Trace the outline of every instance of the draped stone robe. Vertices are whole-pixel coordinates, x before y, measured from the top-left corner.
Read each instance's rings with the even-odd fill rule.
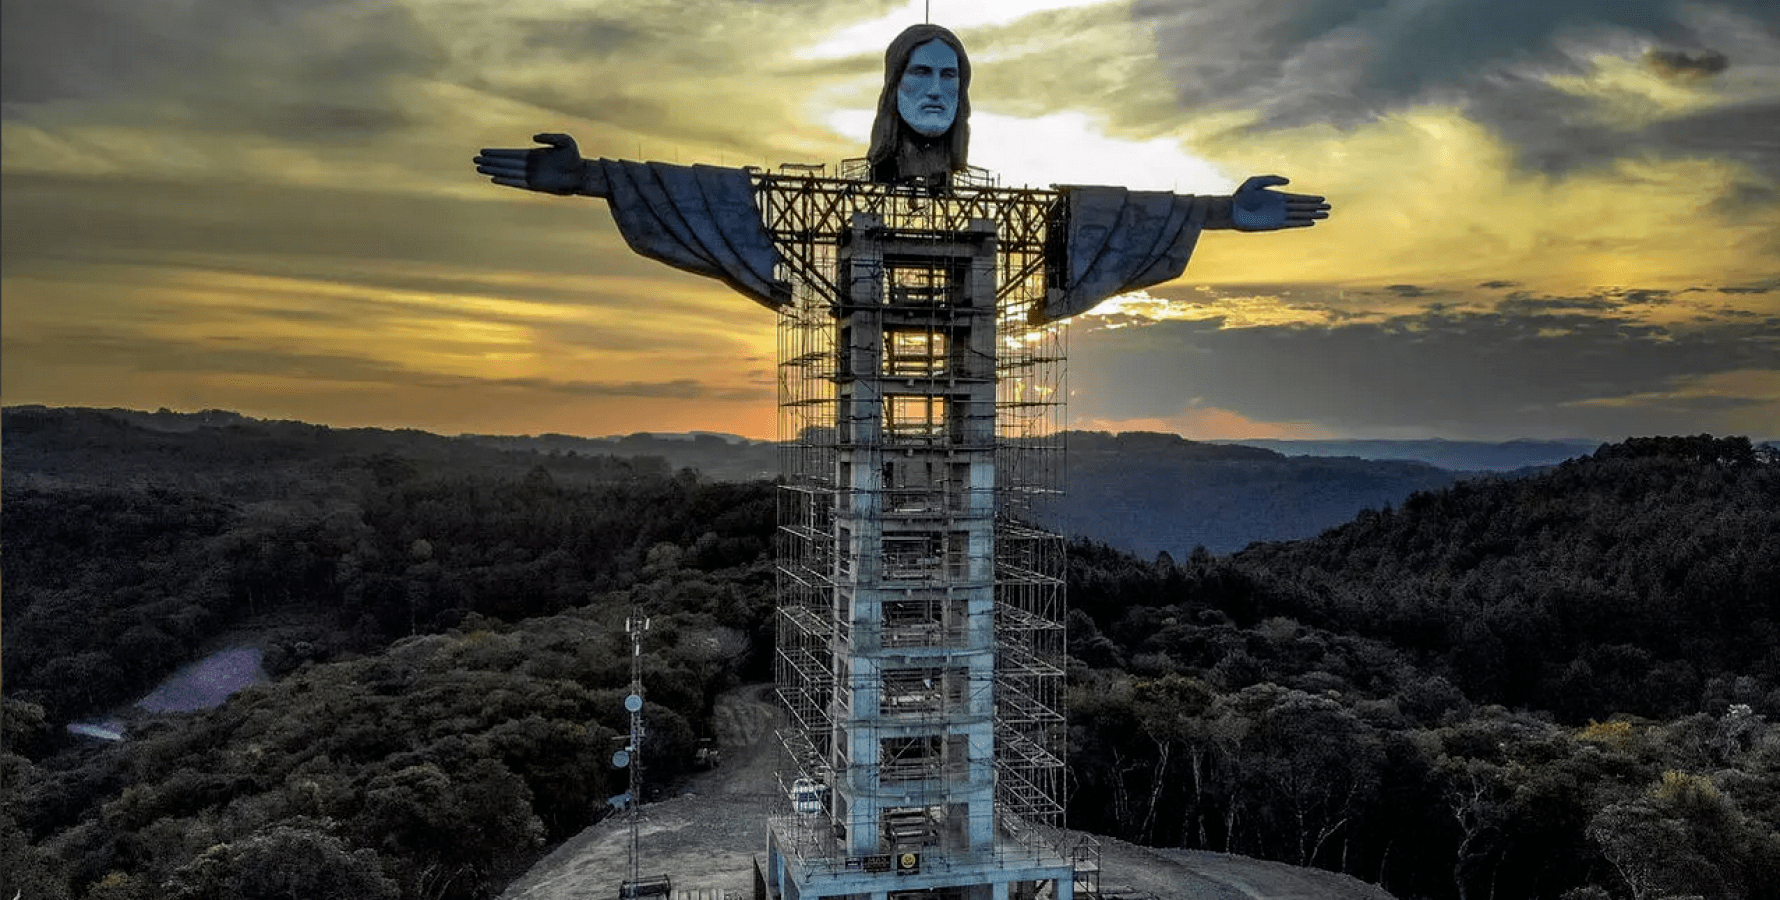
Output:
[[[752,177],[746,170],[700,165],[682,166],[650,162],[598,160],[605,178],[606,195],[622,236],[635,252],[683,270],[721,280],[743,294],[775,310],[791,302],[790,285],[774,277],[782,258],[763,222]],[[1061,273],[1063,284],[1047,284],[1044,320],[1055,321],[1087,311],[1108,297],[1173,280],[1183,273],[1202,230],[1227,212],[1229,198],[1128,190],[1120,187],[1070,186],[1058,188],[1061,203],[1066,204],[1066,232],[1060,244],[1064,259],[1051,270]]]

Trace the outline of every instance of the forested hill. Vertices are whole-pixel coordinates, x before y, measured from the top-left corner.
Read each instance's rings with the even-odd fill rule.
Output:
[[[1697,896],[1717,900],[1780,897],[1780,601],[1780,467],[1741,438],[1636,438],[1523,480],[1480,479],[1417,495],[1310,540],[1253,547],[1235,555],[1138,560],[1091,543],[1071,546],[1069,637],[1071,824],[1144,842],[1242,853],[1350,871],[1406,897],[1532,897],[1571,900]]]
[[[623,622],[637,608],[656,618],[644,655],[654,784],[689,768],[719,690],[771,676],[773,487],[708,482],[661,460],[505,449],[430,435],[217,419],[194,427],[90,411],[13,409],[4,425],[5,716],[0,730],[0,897],[207,900],[293,892],[312,898],[481,898],[599,815],[622,781],[608,765],[629,680]],[[1780,609],[1780,467],[1739,438],[1633,439],[1526,479],[1479,479],[1412,494],[1309,540],[1260,545],[1227,557],[1201,552],[1132,556],[1083,540],[1071,544],[1068,590],[1068,801],[1071,826],[1150,844],[1240,853],[1349,872],[1407,898],[1766,900],[1780,895]],[[164,673],[234,633],[262,646],[272,679],[205,713],[137,716],[115,744],[72,737],[63,726],[139,696]],[[1268,450],[1187,448],[1234,464],[1267,463]]]
[[[672,473],[663,460],[504,451],[418,432],[335,430],[297,423],[229,422],[178,431],[142,426],[103,411],[8,409],[3,423],[6,598],[4,661],[9,692],[35,695],[60,722],[114,705],[189,659],[201,645],[243,618],[303,618],[326,631],[325,647],[375,647],[397,636],[442,629],[473,612],[510,619],[553,613],[585,601],[591,593],[629,586],[655,544],[686,544],[705,568],[753,564],[770,541],[772,502],[766,486],[701,484],[690,472]]]
[[[0,418],[7,483],[122,486],[129,485],[198,490],[221,495],[258,496],[294,480],[334,487],[356,468],[383,480],[438,474],[486,477],[522,476],[544,461],[558,483],[575,484],[671,474],[665,458],[638,453],[546,453],[528,449],[494,447],[471,439],[446,437],[412,429],[336,428],[291,421],[256,420],[216,409],[197,413],[149,413],[130,410],[22,406],[6,408]]]
[[[639,610],[654,621],[645,661],[652,776],[661,787],[691,765],[696,736],[710,733],[711,700],[727,686],[770,678],[774,496],[770,484],[710,484],[657,460],[503,451],[416,433],[339,431],[298,424],[227,421],[178,430],[95,411],[23,409],[6,411],[3,527],[5,692],[0,744],[0,897],[217,900],[295,895],[318,900],[477,900],[491,896],[544,850],[602,816],[625,782],[606,762],[628,720],[621,703],[631,681],[625,618]],[[260,648],[271,679],[204,713],[150,714],[126,707],[177,666],[226,645]],[[68,733],[70,721],[111,712],[126,739],[106,744]]]
[[[1066,535],[1084,536],[1148,558],[1164,551],[1180,557],[1201,546],[1216,554],[1237,550],[1255,541],[1302,539],[1351,519],[1359,511],[1399,502],[1415,491],[1443,487],[1461,478],[1461,474],[1414,461],[1361,459],[1356,457],[1288,457],[1268,449],[1190,441],[1173,434],[1130,432],[1119,434],[1074,431],[1066,434],[1065,495],[1038,511],[1047,526]]]
[[[1607,711],[1666,717],[1696,710],[1702,690],[1747,674],[1780,675],[1780,467],[1758,457],[1746,439],[1701,437],[1635,438],[1529,478],[1468,480],[1445,490],[1416,493],[1399,507],[1367,513],[1310,541],[1252,547],[1235,561],[1268,583],[1267,614],[1290,615],[1308,623],[1383,640],[1431,664],[1477,700],[1551,710],[1573,723]]]

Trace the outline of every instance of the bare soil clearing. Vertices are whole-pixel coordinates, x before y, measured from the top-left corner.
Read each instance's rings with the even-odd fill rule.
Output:
[[[715,722],[723,764],[690,780],[675,797],[641,807],[637,828],[641,875],[669,874],[677,891],[719,891],[752,898],[754,857],[765,855],[767,811],[774,798],[775,714],[769,688],[755,685],[733,690],[720,699]],[[1153,849],[1102,838],[1102,895],[1176,900],[1394,900],[1386,891],[1348,876],[1273,862],[1199,851]],[[601,900],[617,896],[619,883],[628,876],[631,825],[626,814],[606,819],[565,842],[505,889],[500,900]]]

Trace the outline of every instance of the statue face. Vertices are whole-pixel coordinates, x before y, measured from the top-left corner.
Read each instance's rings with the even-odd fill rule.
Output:
[[[936,39],[916,47],[910,56],[898,86],[897,104],[900,117],[917,133],[926,137],[936,137],[943,134],[952,126],[958,108],[959,64],[956,52],[944,42]]]

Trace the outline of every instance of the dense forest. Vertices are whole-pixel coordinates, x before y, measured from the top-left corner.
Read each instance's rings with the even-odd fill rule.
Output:
[[[1225,850],[1351,872],[1405,897],[1726,898],[1780,896],[1780,702],[1780,470],[1741,439],[1634,438],[1528,479],[1481,479],[1413,496],[1400,508],[1369,512],[1312,540],[1256,546],[1232,556],[1144,562],[1090,544],[1072,547],[1070,645],[1071,825],[1148,843]]]
[[[657,459],[535,453],[414,434],[364,433],[228,420],[178,432],[69,410],[8,410],[4,424],[5,717],[0,729],[0,896],[130,898],[487,898],[549,847],[595,820],[622,786],[606,760],[621,730],[628,669],[623,619],[639,609],[656,618],[647,652],[651,783],[670,784],[687,767],[721,689],[770,676],[772,486],[713,483]],[[1380,508],[1310,540],[1141,559],[1083,540],[1070,546],[1069,693],[1070,825],[1145,843],[1236,852],[1348,872],[1409,898],[1539,897],[1566,900],[1780,897],[1780,696],[1780,471],[1742,440],[1701,437],[1628,440],[1533,477],[1473,479]],[[104,743],[67,734],[65,724],[126,705],[176,666],[243,634],[257,637],[272,678],[203,713],[130,716],[128,740]]]
[[[593,822],[623,785],[607,761],[627,717],[621,703],[631,679],[622,622],[638,610],[653,617],[647,670],[651,779],[664,784],[688,767],[718,691],[738,681],[770,679],[772,490],[769,484],[710,484],[656,461],[517,454],[396,437],[410,455],[391,454],[389,436],[237,423],[177,434],[65,411],[9,411],[4,426],[5,683],[0,830],[0,895],[42,897],[489,897],[547,847]],[[206,713],[134,717],[127,742],[101,744],[66,734],[66,723],[128,703],[180,664],[241,633],[257,636],[273,679]]]

